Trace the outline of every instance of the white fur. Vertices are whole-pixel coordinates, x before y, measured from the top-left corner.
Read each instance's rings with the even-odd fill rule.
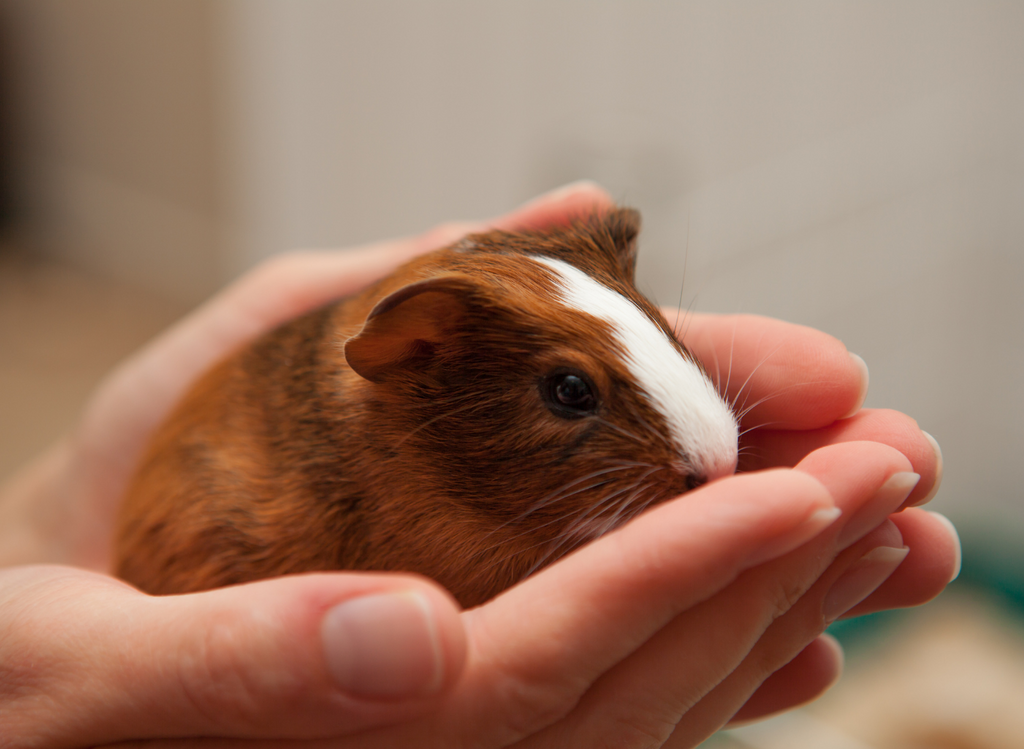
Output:
[[[711,479],[734,472],[737,458],[738,427],[733,414],[704,373],[692,362],[682,356],[672,344],[664,330],[657,326],[629,299],[596,281],[578,268],[558,260],[538,257],[534,259],[553,270],[561,280],[563,300],[567,305],[610,323],[615,331],[620,346],[626,353],[626,363],[634,380],[655,409],[663,415],[678,454],[687,458],[689,470]]]

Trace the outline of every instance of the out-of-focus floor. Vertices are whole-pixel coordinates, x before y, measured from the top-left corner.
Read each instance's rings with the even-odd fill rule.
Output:
[[[17,249],[0,245],[0,482],[71,426],[89,394],[108,370],[183,313],[182,307],[145,293],[92,276],[65,265],[35,259]]]
[[[707,744],[715,749],[1017,749],[1024,746],[1024,630],[1020,618],[988,597],[956,585],[935,602],[892,619],[863,635],[866,642],[854,638],[843,677],[825,696],[805,708],[720,735]]]
[[[963,583],[934,603],[853,633],[846,675],[827,696],[802,710],[714,737],[707,745],[722,749],[1007,749],[1024,746],[1024,629],[1019,618]],[[0,246],[0,482],[70,426],[92,389],[108,370],[183,313],[183,307],[53,262],[39,261]]]

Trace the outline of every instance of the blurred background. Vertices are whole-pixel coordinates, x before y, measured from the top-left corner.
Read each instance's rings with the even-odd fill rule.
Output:
[[[1024,693],[1024,501],[1024,4],[1017,2],[674,2],[526,0],[517,3],[272,0],[0,0],[0,480],[70,425],[94,384],[115,362],[224,283],[276,251],[299,246],[341,247],[422,230],[444,220],[491,216],[569,180],[592,178],[644,214],[639,285],[659,301],[705,311],[762,313],[821,328],[865,358],[872,372],[867,405],[905,410],[941,442],[945,459],[944,487],[932,506],[958,524],[966,547],[964,574],[948,595],[917,612],[850,623],[838,632],[851,652],[850,674],[830,696],[794,716],[720,736],[718,744],[756,747],[1024,747],[1019,705]]]

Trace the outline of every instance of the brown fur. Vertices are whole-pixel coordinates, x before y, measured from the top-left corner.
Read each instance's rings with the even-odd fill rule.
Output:
[[[545,255],[567,261],[633,300],[658,326],[666,327],[659,313],[633,286],[638,214],[623,208],[545,233],[484,233],[413,261],[365,292],[290,322],[223,361],[200,380],[154,437],[121,510],[116,548],[118,575],[146,591],[159,594],[193,591],[287,573],[330,569],[415,571],[436,579],[467,606],[481,603],[521,578],[654,503],[682,492],[696,480],[669,467],[674,458],[660,414],[638,393],[604,322],[553,302],[553,277],[524,255]],[[569,420],[552,413],[541,400],[538,382],[552,369],[568,366],[587,372],[598,389],[600,406],[596,415]]]

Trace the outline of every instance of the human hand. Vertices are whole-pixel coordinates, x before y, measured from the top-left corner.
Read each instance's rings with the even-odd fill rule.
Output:
[[[106,572],[115,509],[146,439],[196,376],[237,346],[284,321],[365,286],[416,255],[447,244],[472,231],[536,228],[565,222],[611,200],[595,186],[580,184],[547,194],[496,220],[445,224],[421,236],[385,242],[350,251],[299,251],[272,258],[232,285],[118,367],[99,387],[75,431],[0,489],[0,635],[0,745],[75,745],[142,736],[206,734],[250,735],[259,728],[239,728],[253,715],[279,731],[300,725],[309,731],[324,723],[305,719],[319,710],[347,716],[338,723],[350,731],[415,713],[431,703],[428,698],[397,705],[358,702],[363,691],[401,692],[409,674],[385,680],[377,663],[374,677],[326,695],[320,638],[309,634],[331,603],[398,591],[397,598],[377,599],[377,630],[389,633],[386,660],[421,676],[426,662],[444,676],[432,687],[442,692],[458,675],[464,656],[464,633],[453,601],[437,586],[412,576],[338,575],[263,584],[191,598],[151,599],[108,577],[65,567],[11,565],[64,563]],[[289,669],[299,671],[308,696],[320,689],[322,700],[306,699],[307,711],[268,710],[263,700],[279,705],[272,688],[253,698],[253,712],[243,717],[217,717],[223,707],[244,697],[217,679],[259,691],[252,682]],[[422,651],[395,662],[403,635]],[[386,627],[430,620],[426,633]],[[411,592],[415,606],[430,608],[430,617],[407,616]],[[259,628],[253,619],[272,619],[283,611],[288,621]],[[303,659],[296,642],[312,647]],[[338,700],[355,703],[347,710],[336,707]]]
[[[842,651],[821,631],[838,616],[922,603],[940,592],[957,573],[960,546],[947,520],[917,509],[893,512],[933,497],[941,477],[941,457],[934,442],[902,413],[859,410],[866,391],[866,372],[838,341],[816,331],[762,318],[700,316],[690,321],[688,345],[707,365],[727,350],[734,380],[723,387],[732,399],[758,404],[743,415],[744,432],[744,469],[763,469],[720,480],[651,511],[464,616],[470,645],[465,674],[442,709],[409,723],[379,729],[339,744],[343,746],[650,746],[693,747],[731,719],[747,720],[804,702],[822,692],[838,675]],[[830,501],[842,511],[840,518],[817,533]]]
[[[761,403],[744,415],[744,430],[771,423],[774,438],[755,442],[747,431],[743,445],[756,447],[757,468],[796,465],[796,470],[761,470],[721,480],[655,509],[477,609],[464,613],[469,645],[466,672],[441,708],[408,723],[377,729],[331,746],[694,746],[731,719],[747,720],[809,700],[829,685],[838,674],[842,653],[821,631],[838,616],[920,603],[936,595],[957,574],[959,545],[946,520],[917,509],[894,511],[928,500],[938,488],[942,461],[935,445],[909,418],[895,412],[858,410],[866,390],[866,372],[838,341],[812,330],[760,318],[704,317],[691,321],[689,346],[707,363],[717,355],[716,345],[731,351],[734,381],[723,388],[735,399],[750,391],[750,403]],[[843,514],[819,533],[831,502]]]
[[[110,569],[111,541],[116,511],[148,436],[200,374],[241,344],[292,318],[365,287],[410,258],[451,243],[468,233],[494,229],[529,229],[565,223],[598,207],[612,205],[606,193],[590,183],[578,183],[539,197],[507,215],[489,221],[447,223],[416,237],[386,241],[350,250],[292,251],[269,259],[208,301],[117,367],[98,387],[74,431],[0,489],[0,566],[22,563],[50,563],[71,564],[105,572]]]
[[[0,572],[0,703],[6,746],[82,746],[133,738],[165,738],[166,743],[200,745],[375,747],[434,746],[692,746],[731,717],[768,674],[798,654],[826,623],[869,592],[900,562],[904,543],[918,556],[905,597],[933,595],[950,576],[953,540],[926,526],[902,525],[903,537],[885,517],[902,503],[912,484],[911,462],[892,448],[873,442],[852,442],[817,449],[793,470],[767,470],[718,481],[658,507],[475,610],[459,613],[453,601],[429,582],[402,575],[311,574],[180,596],[150,597],[103,575],[64,567],[16,567]],[[788,680],[790,697],[807,692],[796,669]],[[873,564],[852,569],[875,548],[886,550]],[[805,669],[803,681],[819,684]]]
[[[749,314],[728,316],[697,314],[678,324],[687,331],[686,344],[703,362],[742,417],[739,472],[801,464],[819,448],[863,439],[892,446],[907,458],[921,478],[900,507],[912,508],[930,501],[938,491],[942,475],[942,456],[937,442],[906,415],[892,410],[860,408],[867,393],[868,375],[863,359],[850,356],[840,342],[819,331]],[[869,537],[896,543],[901,535],[910,552],[893,574],[843,616],[856,616],[886,609],[918,605],[932,598],[959,573],[960,549],[955,529],[942,515],[906,508]],[[734,721],[751,720],[811,700],[838,678],[842,662],[842,650],[828,636],[809,640],[802,652],[791,642],[788,653],[800,653],[791,661],[776,657],[749,668],[757,659],[748,657],[746,677],[741,667],[732,677],[733,688],[745,678],[762,685],[735,714]],[[786,637],[787,625],[780,621],[772,626],[776,640]],[[768,648],[771,637],[765,636],[752,653],[757,654]],[[803,632],[815,632],[819,626],[812,613],[812,623]],[[676,324],[676,310],[665,310],[668,319]]]
[[[843,551],[838,541],[827,542],[876,488],[841,473],[819,478],[848,514],[812,543],[790,554],[790,565],[776,568],[763,564],[740,575],[740,571],[788,550],[816,528],[800,523],[822,506],[821,485],[809,488],[796,470],[730,478],[668,504],[679,513],[661,527],[672,534],[654,534],[650,522],[631,524],[628,544],[617,533],[591,546],[584,563],[564,561],[482,608],[461,615],[470,648],[465,673],[456,679],[463,655],[457,622],[449,601],[424,582],[401,576],[383,576],[400,587],[417,590],[434,604],[437,630],[450,649],[442,648],[441,669],[450,679],[433,698],[379,702],[356,699],[323,680],[323,647],[313,634],[324,609],[302,603],[259,607],[258,600],[273,582],[281,596],[301,579],[323,600],[319,585],[327,586],[336,601],[361,595],[345,586],[358,585],[362,576],[337,574],[259,583],[234,590],[224,613],[210,602],[226,590],[169,599],[150,599],[118,584],[115,605],[83,595],[75,599],[86,610],[118,608],[140,623],[162,618],[179,624],[160,632],[199,636],[211,629],[201,613],[230,620],[225,639],[237,644],[221,662],[214,656],[208,688],[190,699],[207,718],[226,712],[237,719],[203,722],[185,709],[175,724],[170,715],[182,700],[166,699],[160,689],[174,688],[174,679],[166,679],[182,659],[173,641],[127,639],[115,619],[88,616],[80,647],[107,653],[114,645],[118,663],[137,662],[135,652],[166,655],[166,659],[151,658],[153,692],[134,688],[135,677],[145,676],[146,661],[134,672],[106,670],[105,690],[122,698],[103,701],[139,718],[133,725],[136,732],[96,734],[92,741],[138,736],[207,735],[294,738],[349,733],[373,726],[392,726],[353,740],[375,746],[415,739],[414,744],[447,746],[456,738],[496,747],[521,740],[565,746],[565,739],[606,734],[602,725],[634,728],[631,740],[646,731],[645,720],[664,730],[667,718],[651,708],[652,704],[682,716],[673,741],[681,741],[729,718],[766,675],[811,646],[772,678],[778,687],[767,703],[760,691],[749,701],[749,714],[785,707],[818,691],[835,671],[835,651],[813,639],[821,625],[821,612],[814,616],[817,588],[836,578],[862,548]],[[249,336],[338,295],[342,273],[332,255],[301,256],[277,285],[265,269],[262,284],[243,281],[138,357],[128,379],[123,368],[99,396],[123,401],[89,409],[94,421],[85,433],[109,438],[92,480],[64,486],[88,486],[103,504],[103,486],[112,487],[131,465],[127,457],[193,374]],[[936,484],[938,463],[926,440],[901,417],[867,418],[863,414],[837,427],[827,427],[857,403],[861,389],[860,374],[838,342],[820,334],[780,323],[774,339],[746,321],[727,326],[728,338],[713,324],[722,318],[707,318],[706,337],[720,348],[732,339],[737,384],[765,358],[752,343],[787,344],[751,377],[750,402],[782,391],[746,417],[745,424],[772,422],[790,432],[761,451],[762,465],[791,465],[816,447],[860,436],[889,443],[912,454],[910,464],[923,476],[913,498]],[[946,583],[953,567],[953,543],[940,522],[904,513],[897,522],[912,553],[894,576],[862,606],[911,604],[935,594]],[[78,653],[50,654],[46,628],[20,629],[31,641],[13,640],[55,666],[48,675],[72,686],[82,684],[74,665]],[[760,612],[744,636],[708,650],[707,623],[716,611],[726,619],[743,607]],[[665,673],[665,657],[687,642],[703,643],[713,674]],[[546,207],[549,220],[565,216],[562,207],[609,203],[606,195],[584,186],[519,214],[534,217]],[[275,688],[252,671],[265,670],[259,657],[246,660],[248,638],[297,667]],[[862,466],[861,445],[830,447],[827,469]],[[625,682],[609,674],[629,674],[652,687],[651,700],[622,700]],[[46,581],[31,596],[19,587],[22,610],[45,612],[51,604]],[[295,704],[295,694],[322,712],[330,704],[330,720],[301,718],[309,712],[284,713],[280,707]],[[294,610],[312,612],[285,625],[259,614]],[[709,348],[701,349],[700,327],[695,320],[687,343],[710,363]],[[163,724],[145,721],[147,707],[166,704],[168,714]],[[706,695],[682,710],[671,696],[680,692]],[[649,559],[665,555],[664,569],[651,580]],[[553,619],[535,605],[537,599],[558,603]],[[366,255],[368,277],[388,270]],[[799,599],[797,614],[788,614],[769,626],[771,619]],[[548,657],[551,644],[566,643],[564,658]],[[700,600],[708,612],[703,620],[686,607]],[[761,555],[741,558],[740,550],[763,546]],[[295,656],[285,644],[308,646],[304,656]],[[405,243],[398,255],[429,249]],[[578,588],[588,570],[598,584]],[[874,511],[879,525],[892,507]],[[386,264],[402,261],[385,248]],[[615,705],[632,705],[629,715],[616,712]],[[45,669],[36,673],[37,684],[46,684]],[[789,594],[781,604],[772,595],[782,590]],[[61,714],[74,727],[75,712]],[[99,566],[100,554],[83,554]],[[57,734],[60,720],[46,722]],[[42,612],[32,621],[52,621]],[[91,588],[75,585],[76,596]],[[513,626],[508,638],[495,635]],[[174,617],[171,610],[180,606],[183,616]],[[604,571],[616,585],[605,586]],[[887,461],[901,457],[889,449]],[[798,398],[782,396],[803,389]],[[859,423],[859,436],[848,428]],[[119,724],[108,714],[108,726]]]

